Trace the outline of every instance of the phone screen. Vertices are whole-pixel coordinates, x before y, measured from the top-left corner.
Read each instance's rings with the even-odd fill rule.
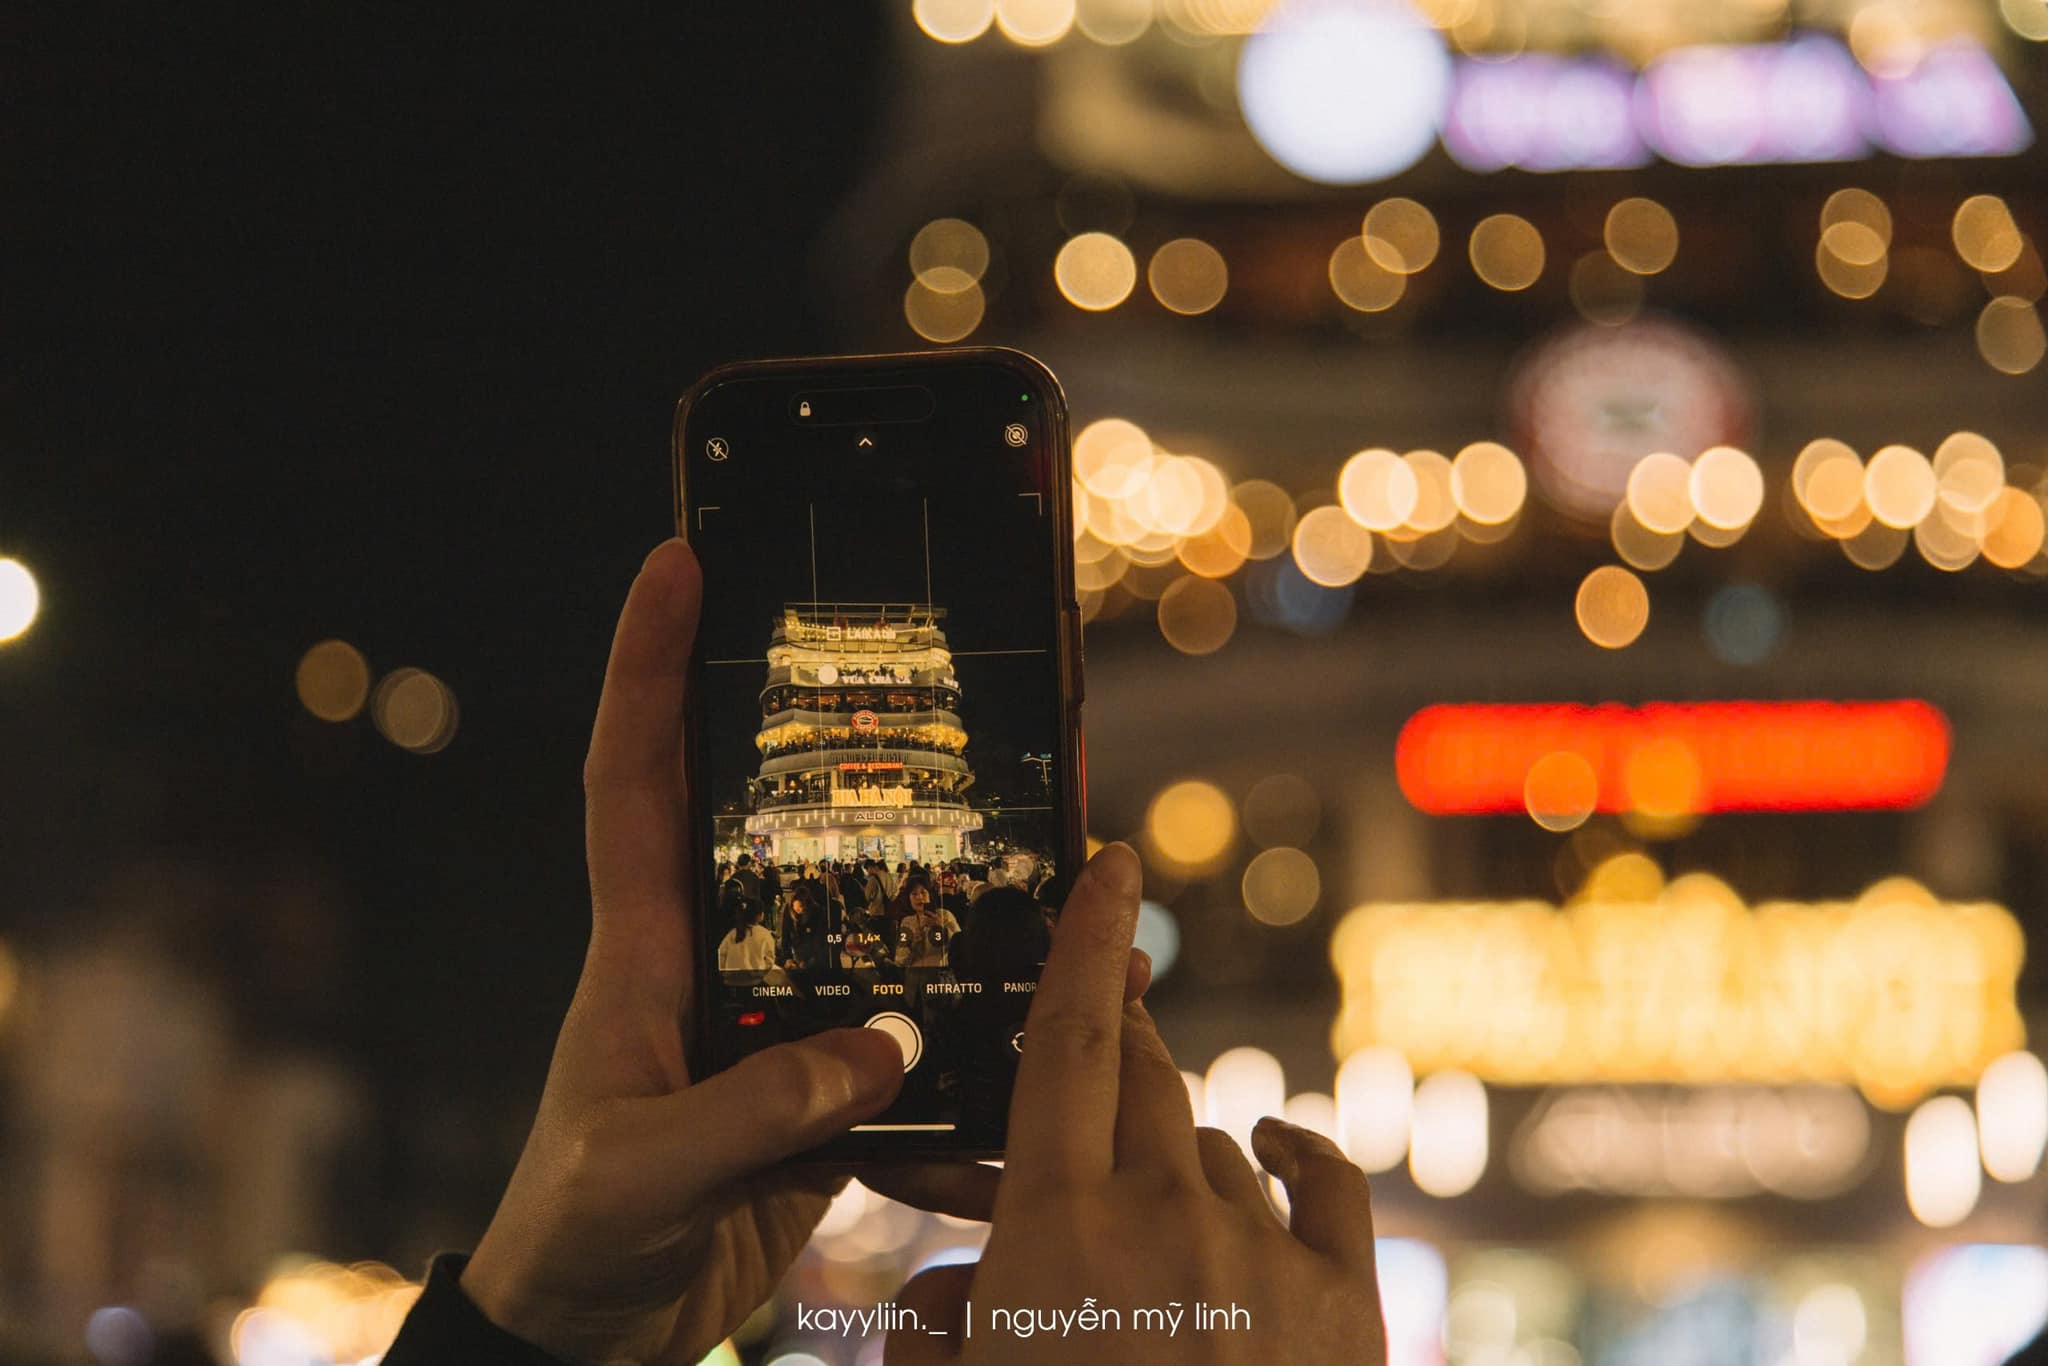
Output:
[[[1047,951],[1062,889],[1078,857],[1078,620],[1072,605],[1063,410],[1056,385],[1038,367],[939,355],[881,369],[875,361],[738,368],[700,387],[678,423],[679,520],[703,567],[705,588],[691,705],[691,772],[705,1040],[714,1069],[827,1027],[868,1026],[890,1034],[905,1056],[900,1098],[841,1146],[856,1151],[999,1150],[1027,1011]]]

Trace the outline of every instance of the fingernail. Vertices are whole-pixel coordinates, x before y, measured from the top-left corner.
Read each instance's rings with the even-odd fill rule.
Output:
[[[1104,846],[1090,861],[1088,867],[1092,874],[1113,890],[1134,896],[1140,891],[1142,883],[1142,868],[1136,852],[1126,843],[1114,842]]]
[[[854,1028],[829,1031],[812,1037],[807,1044],[828,1054],[844,1066],[848,1074],[855,1104],[866,1104],[889,1099],[901,1085],[903,1054],[895,1041],[878,1030]]]

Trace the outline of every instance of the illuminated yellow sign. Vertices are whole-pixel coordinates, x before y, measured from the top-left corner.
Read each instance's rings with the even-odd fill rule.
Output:
[[[1340,1059],[1369,1044],[1393,1046],[1421,1073],[1456,1068],[1508,1085],[1598,1082],[1832,1082],[1854,1084],[1875,1104],[1898,1109],[1940,1086],[1972,1084],[1989,1061],[2025,1042],[2014,990],[2023,954],[2023,932],[2008,910],[1990,903],[1941,903],[1908,879],[1888,879],[1854,902],[1744,904],[1721,881],[1694,873],[1634,900],[1596,894],[1560,909],[1540,902],[1369,904],[1347,914],[1331,941],[1343,1002],[1331,1039]]]

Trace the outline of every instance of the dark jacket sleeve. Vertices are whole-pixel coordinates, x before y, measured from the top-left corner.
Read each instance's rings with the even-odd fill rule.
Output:
[[[494,1325],[470,1300],[458,1282],[467,1254],[443,1254],[433,1261],[424,1290],[406,1318],[394,1343],[382,1359],[382,1366],[565,1366],[559,1359]]]

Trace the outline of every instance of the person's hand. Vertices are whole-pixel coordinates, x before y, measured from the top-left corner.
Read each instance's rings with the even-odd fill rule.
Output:
[[[1250,1165],[1228,1135],[1194,1125],[1185,1085],[1142,1003],[1132,999],[1125,968],[1138,910],[1140,869],[1130,849],[1111,844],[1086,866],[1073,887],[1027,1020],[1003,1170],[964,1168],[953,1174],[950,1203],[957,1213],[992,1204],[994,1228],[979,1264],[933,1268],[910,1280],[895,1302],[919,1314],[924,1330],[890,1332],[885,1355],[891,1366],[1001,1366],[1014,1362],[1215,1363],[1385,1363],[1385,1343],[1374,1268],[1374,1239],[1367,1179],[1328,1139],[1274,1119],[1262,1120],[1252,1139],[1260,1163],[1283,1183],[1291,1200],[1291,1228],[1276,1217]],[[1094,1309],[1120,1313],[1120,1331],[1040,1331],[1027,1338],[1005,1330],[994,1311],[1078,1311],[1091,1299]],[[1247,1310],[1250,1326],[1202,1330],[1193,1326],[1195,1304]],[[1179,1330],[1133,1326],[1134,1310],[1179,1310]],[[889,1193],[891,1184],[883,1173],[868,1182]],[[968,1337],[964,1317],[971,1298],[974,1322]]]
[[[683,1028],[691,1007],[694,948],[682,784],[683,687],[702,595],[697,563],[682,542],[657,547],[638,574],[618,623],[585,772],[587,852],[593,899],[593,928],[584,968],[558,1041],[536,1121],[504,1198],[461,1278],[466,1293],[498,1326],[570,1362],[696,1363],[768,1297],[844,1179],[767,1169],[884,1109],[902,1085],[898,1045],[874,1030],[842,1029],[765,1050],[724,1072],[694,1084],[685,1066]]]

